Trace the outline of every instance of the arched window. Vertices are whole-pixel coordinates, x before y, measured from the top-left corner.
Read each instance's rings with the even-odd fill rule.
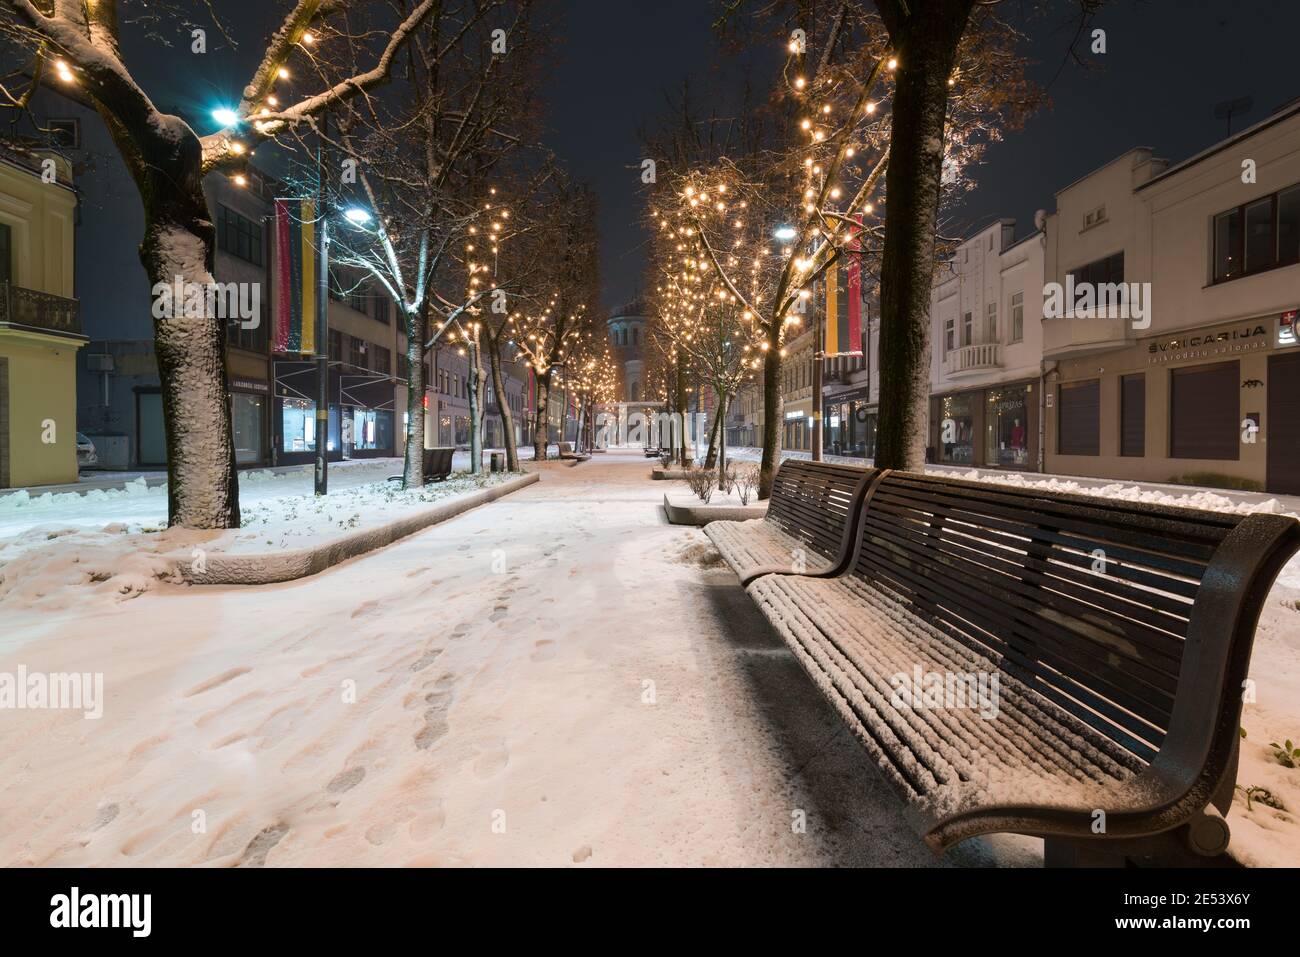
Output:
[[[639,391],[639,381],[633,379],[629,386],[629,401],[635,402],[640,400]]]

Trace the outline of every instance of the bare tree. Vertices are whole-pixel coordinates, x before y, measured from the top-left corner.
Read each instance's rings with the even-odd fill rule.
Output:
[[[212,282],[215,230],[202,188],[204,174],[217,171],[238,172],[257,146],[349,99],[368,95],[388,79],[398,53],[411,35],[440,4],[427,0],[396,10],[388,2],[347,3],[342,0],[297,0],[266,43],[264,52],[227,124],[221,131],[200,137],[185,119],[159,110],[135,78],[122,50],[118,3],[74,0],[0,0],[0,34],[32,54],[34,82],[38,82],[52,64],[64,88],[88,102],[100,114],[138,188],[146,216],[140,254],[151,284],[180,282],[206,287]],[[164,317],[155,321],[155,337],[167,438],[169,522],[204,529],[239,525],[238,487],[225,367],[225,331],[221,319],[207,313],[200,318]],[[298,65],[345,51],[366,66],[286,105],[279,105],[274,92]],[[21,94],[7,96],[11,106],[27,102]]]

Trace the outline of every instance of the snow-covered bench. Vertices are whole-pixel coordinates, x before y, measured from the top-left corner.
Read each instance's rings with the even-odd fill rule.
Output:
[[[575,453],[571,443],[567,442],[559,442],[557,446],[558,456],[560,460],[571,460],[576,463],[586,461],[591,457],[584,453]]]
[[[855,538],[855,523],[863,496],[876,471],[852,466],[787,459],[780,467],[774,480],[767,513],[763,519],[712,522],[703,529],[744,585],[760,575],[776,573],[824,575],[836,573],[847,563]]]
[[[1277,515],[1237,515],[1137,504],[899,472],[882,472],[865,497],[852,567],[837,578],[765,575],[747,586],[751,595],[887,777],[904,794],[917,829],[937,853],[968,837],[1008,831],[1045,837],[1047,863],[1206,862],[1219,857],[1227,847],[1244,686],[1257,619],[1273,578],[1300,545],[1300,522]]]
[[[423,479],[425,484],[442,481],[449,477],[452,471],[453,456],[455,449],[451,447],[435,447],[423,449]],[[403,475],[388,476],[388,481],[403,481]]]

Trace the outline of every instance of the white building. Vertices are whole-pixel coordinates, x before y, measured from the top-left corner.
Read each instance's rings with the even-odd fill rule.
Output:
[[[931,304],[931,384],[930,445],[933,461],[945,464],[1033,470],[1040,468],[1041,375],[1044,238],[1041,230],[1015,241],[1015,220],[998,220],[961,243],[936,277]]]

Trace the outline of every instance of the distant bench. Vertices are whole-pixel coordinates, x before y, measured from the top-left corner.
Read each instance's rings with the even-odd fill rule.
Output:
[[[809,501],[791,464],[785,464],[772,503],[777,520],[712,524],[705,529],[740,575],[752,597],[882,771],[908,801],[910,820],[937,854],[976,834],[1011,832],[1044,837],[1048,864],[1147,862],[1187,864],[1223,861],[1237,766],[1242,695],[1257,619],[1274,577],[1300,545],[1300,522],[1274,514],[1244,516],[1131,503],[900,472],[873,472],[850,520],[843,504],[855,498],[838,477],[823,524],[792,505]],[[822,559],[805,573],[755,572],[760,556],[772,557],[795,542],[808,542]],[[848,560],[833,550],[836,527],[855,528]]]
[[[575,453],[571,443],[567,442],[559,442],[557,446],[559,459],[564,460],[571,460],[576,463],[586,461],[591,457],[587,454],[583,453]]]

